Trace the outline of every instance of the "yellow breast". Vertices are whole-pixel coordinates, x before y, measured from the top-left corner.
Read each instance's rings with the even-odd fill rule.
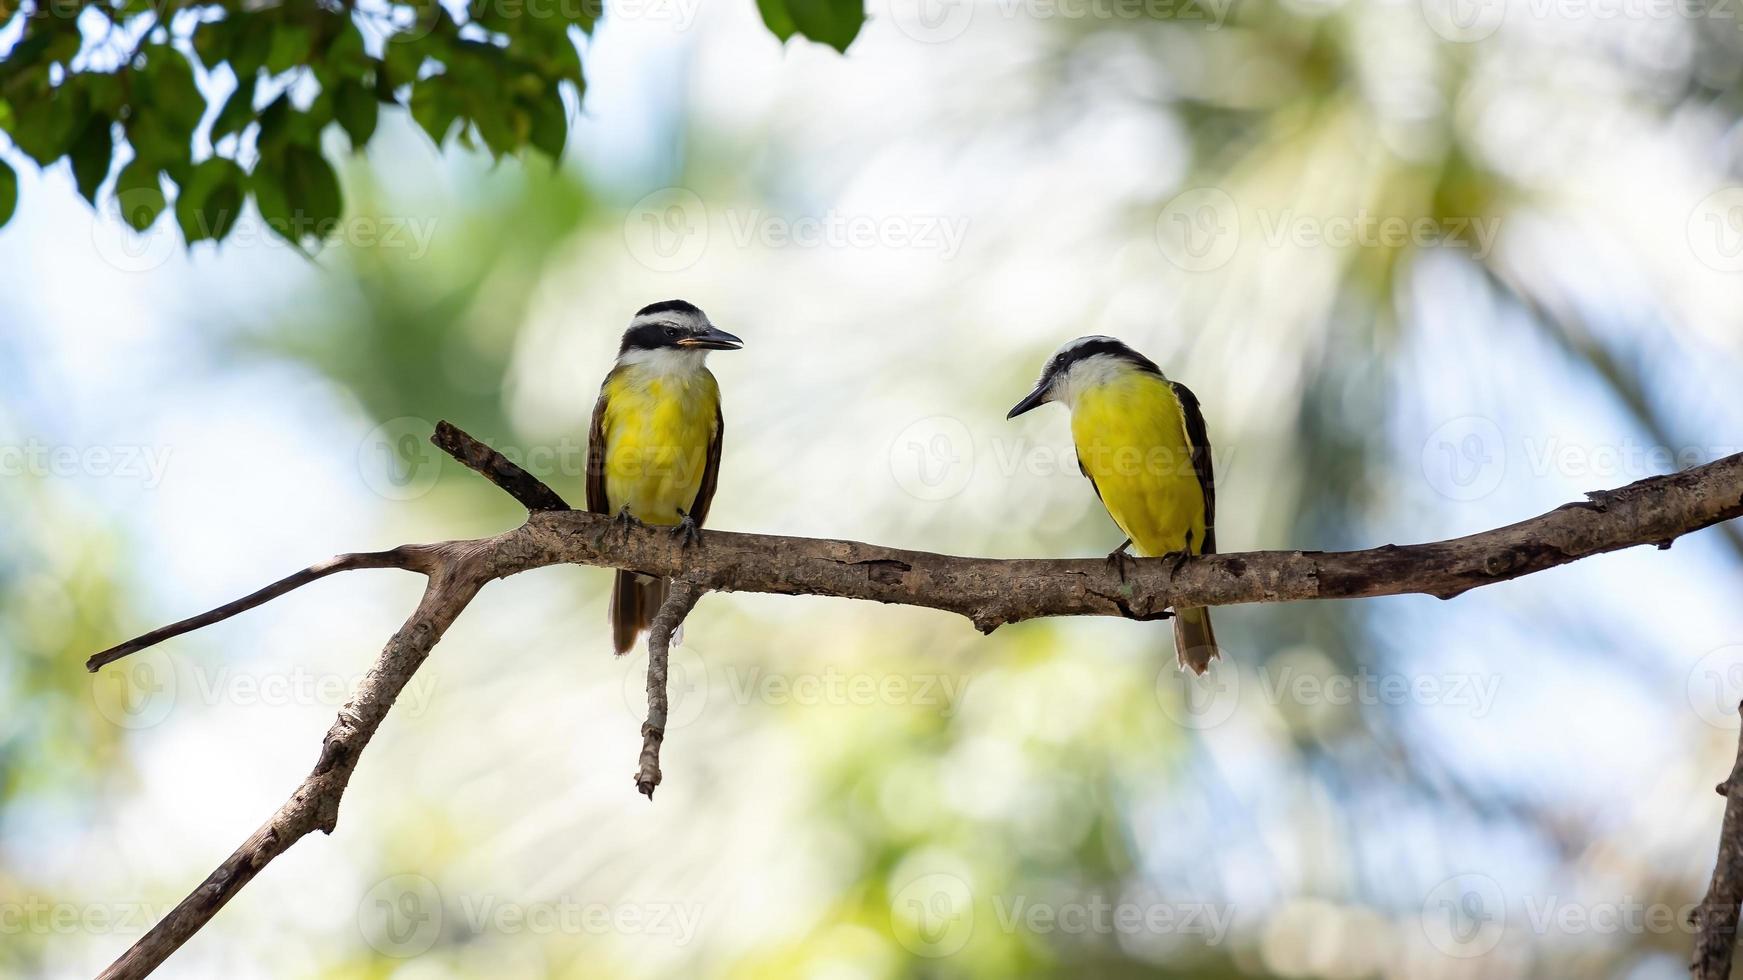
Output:
[[[613,374],[605,386],[606,408],[602,423],[605,445],[604,471],[606,496],[612,513],[627,505],[632,515],[646,523],[672,525],[692,508],[708,462],[708,452],[716,432],[719,391],[713,375],[705,369],[684,373],[656,372],[629,365]]]
[[[1132,539],[1135,554],[1153,557],[1186,549],[1190,531],[1191,551],[1197,554],[1205,537],[1205,508],[1202,490],[1191,459],[1182,406],[1167,381],[1150,373],[1129,372],[1079,393],[1072,404],[1072,432],[1082,466],[1095,483],[1107,511],[1124,533]]]

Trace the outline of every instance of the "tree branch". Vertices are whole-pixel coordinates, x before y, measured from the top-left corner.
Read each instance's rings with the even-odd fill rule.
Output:
[[[147,976],[206,923],[267,864],[316,828],[328,834],[335,828],[340,800],[363,750],[395,700],[440,637],[488,579],[477,556],[458,548],[441,550],[419,606],[389,641],[329,730],[315,766],[286,803],[188,896],[99,976],[99,980],[123,980]]]
[[[649,659],[647,677],[648,716],[642,727],[643,744],[636,781],[638,790],[651,800],[662,779],[659,756],[664,737],[668,711],[668,655],[673,635],[700,597],[702,591],[684,578],[673,582],[670,591],[652,621],[649,631]]]
[[[1694,980],[1727,980],[1731,977],[1740,911],[1743,901],[1743,731],[1740,731],[1738,754],[1730,776],[1715,788],[1726,800],[1715,866],[1707,893],[1692,916],[1699,933],[1690,970]],[[1739,703],[1739,713],[1743,716],[1743,703]]]
[[[987,633],[1002,624],[1045,615],[1111,615],[1143,620],[1161,618],[1170,607],[1424,593],[1444,597],[1639,543],[1665,547],[1684,534],[1743,514],[1743,454],[1602,493],[1507,527],[1441,542],[1340,553],[1287,551],[1202,556],[1176,566],[1165,559],[1136,559],[1121,574],[1100,559],[984,559],[891,549],[857,542],[709,531],[701,547],[686,549],[665,529],[623,528],[606,516],[570,510],[557,493],[489,447],[443,421],[431,441],[519,500],[530,512],[524,525],[495,536],[339,556],[294,574],[244,598],[120,644],[89,659],[92,670],[182,633],[225,619],[329,574],[357,568],[396,567],[425,573],[430,579],[421,604],[389,642],[329,731],[315,768],[277,813],[163,920],[101,975],[105,978],[144,977],[200,928],[266,864],[312,830],[333,831],[341,796],[364,747],[431,648],[485,583],[520,572],[563,562],[610,567],[673,578],[676,584],[650,632],[649,707],[637,784],[649,797],[661,779],[657,761],[667,710],[667,654],[672,633],[706,590],[835,596],[920,606],[959,613]],[[1743,849],[1742,804],[1733,796],[1727,811],[1721,870]],[[1743,874],[1728,873],[1726,888],[1743,889]],[[1743,773],[1734,773],[1729,786],[1743,786]],[[1735,923],[1736,898],[1727,897]]]
[[[308,567],[246,596],[206,612],[160,628],[91,656],[86,662],[87,671],[95,672],[107,664],[171,638],[224,620],[331,574],[364,568],[398,568],[428,573],[431,550],[430,546],[404,545],[387,551],[343,554]]]

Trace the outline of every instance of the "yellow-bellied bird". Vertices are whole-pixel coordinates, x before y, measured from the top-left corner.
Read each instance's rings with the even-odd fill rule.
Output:
[[[713,326],[700,308],[680,299],[647,305],[636,313],[623,337],[614,368],[606,375],[592,416],[586,484],[588,511],[616,515],[620,520],[672,526],[688,545],[698,539],[717,485],[724,429],[719,386],[704,362],[708,351],[740,349],[740,339]],[[669,581],[618,570],[609,609],[615,652],[627,653],[665,600]]]
[[[1079,465],[1111,517],[1128,539],[1107,556],[1117,566],[1126,559],[1125,547],[1135,545],[1139,556],[1152,557],[1215,553],[1215,504],[1210,443],[1198,401],[1188,388],[1166,378],[1156,364],[1113,337],[1087,336],[1066,343],[1048,361],[1034,390],[1008,412],[1011,419],[1049,401],[1067,404]],[[1201,674],[1219,654],[1207,608],[1174,609],[1175,649],[1180,664]]]

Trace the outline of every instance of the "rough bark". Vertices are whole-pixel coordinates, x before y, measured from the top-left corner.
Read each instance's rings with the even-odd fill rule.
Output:
[[[1690,970],[1694,980],[1727,980],[1731,977],[1740,911],[1743,901],[1743,732],[1740,732],[1738,755],[1728,778],[1716,787],[1718,793],[1726,798],[1716,862],[1708,891],[1694,913],[1697,939]],[[1739,703],[1739,713],[1743,716],[1743,703]]]
[[[429,581],[421,603],[386,646],[328,733],[315,768],[282,807],[178,906],[102,974],[103,979],[144,977],[184,943],[272,859],[313,830],[333,831],[342,794],[364,747],[432,647],[485,583],[520,572],[563,562],[612,567],[673,578],[679,582],[650,630],[649,713],[636,783],[649,798],[661,779],[658,764],[665,723],[666,651],[673,633],[703,591],[741,591],[845,597],[958,612],[986,633],[1003,624],[1042,616],[1105,615],[1147,620],[1164,617],[1170,607],[1424,593],[1444,597],[1639,543],[1667,548],[1676,537],[1743,514],[1743,454],[1607,492],[1503,528],[1439,542],[1338,553],[1282,551],[1206,556],[1185,560],[1137,559],[1115,569],[1102,559],[987,559],[891,549],[860,542],[707,531],[700,547],[687,547],[666,529],[621,526],[609,517],[571,510],[557,493],[491,449],[444,421],[432,441],[515,497],[530,511],[526,524],[496,536],[340,556],[309,567],[241,599],[92,655],[86,666],[93,670],[163,640],[228,618],[326,575],[353,569],[391,567],[424,573]],[[1743,804],[1730,797],[1719,865],[1707,921],[1717,923],[1728,907],[1732,929],[1724,933],[1727,966],[1738,892],[1743,889]],[[1711,942],[1703,932],[1702,957]]]

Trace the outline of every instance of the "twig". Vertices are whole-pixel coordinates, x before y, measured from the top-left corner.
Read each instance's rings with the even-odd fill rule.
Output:
[[[438,421],[431,441],[459,461],[478,472],[512,496],[530,511],[565,511],[571,509],[562,497],[542,482],[502,455],[445,420]]]
[[[444,421],[432,440],[529,508],[527,523],[499,535],[342,556],[319,563],[237,601],[128,641],[90,658],[91,669],[199,627],[215,623],[329,574],[356,568],[395,567],[424,572],[430,581],[418,608],[389,642],[327,734],[319,762],[286,804],[187,898],[101,975],[105,978],[144,977],[195,933],[266,864],[312,830],[333,831],[341,796],[361,752],[410,678],[449,625],[488,581],[563,562],[610,567],[676,579],[650,635],[649,711],[637,784],[649,797],[659,781],[658,752],[666,721],[666,661],[671,633],[706,590],[838,596],[935,608],[965,615],[983,632],[1021,619],[1058,615],[1109,615],[1157,619],[1173,604],[1195,606],[1419,593],[1451,598],[1469,589],[1642,543],[1665,547],[1684,534],[1743,514],[1743,454],[1607,492],[1510,526],[1448,541],[1344,553],[1264,552],[1196,557],[1175,570],[1172,560],[1136,559],[1120,572],[1098,559],[993,560],[904,551],[855,542],[709,531],[702,548],[683,549],[674,535],[650,527],[623,529],[606,516],[570,510],[558,494],[490,448]],[[1719,870],[1710,899],[1728,908],[1733,931],[1743,874],[1727,870],[1743,849],[1743,806],[1734,795],[1728,804]],[[1743,786],[1743,772],[1734,772],[1730,786]]]
[[[648,639],[649,655],[647,678],[648,716],[642,727],[643,742],[636,781],[637,789],[651,800],[662,779],[659,756],[668,716],[668,657],[672,636],[700,598],[701,590],[687,580],[680,579],[673,582],[665,600],[657,612],[650,626]]]
[[[396,698],[440,637],[488,579],[477,557],[458,550],[440,554],[420,604],[391,639],[327,733],[316,766],[282,807],[189,895],[99,976],[99,980],[124,980],[146,976],[209,921],[230,899],[271,861],[304,836],[317,829],[330,834],[336,826],[339,803],[362,752]]]
[[[387,551],[344,554],[310,566],[246,596],[206,612],[160,628],[91,656],[86,662],[87,670],[93,672],[114,661],[173,637],[219,622],[329,575],[345,571],[370,568],[397,568],[428,573],[431,550],[428,546],[404,545]]]
[[[1694,980],[1730,980],[1737,935],[1740,907],[1743,903],[1743,731],[1740,731],[1738,754],[1730,776],[1715,789],[1726,799],[1715,866],[1707,893],[1692,916],[1698,935],[1690,971]],[[1739,703],[1739,713],[1743,716],[1743,703]]]

